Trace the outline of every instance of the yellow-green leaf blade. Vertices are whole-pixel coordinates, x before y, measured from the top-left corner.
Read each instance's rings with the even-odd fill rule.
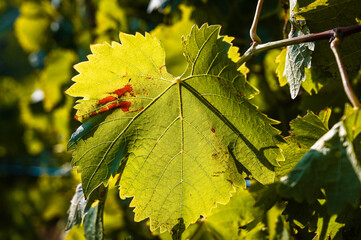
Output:
[[[228,58],[228,52],[231,45],[219,36],[219,26],[204,26],[200,29],[194,27],[191,34],[184,42],[184,49],[188,62],[188,68],[183,76],[176,78],[167,73],[164,63],[164,51],[160,43],[149,35],[143,36],[139,35],[133,36],[121,34],[122,45],[115,43],[92,46],[93,55],[88,56],[89,61],[76,66],[80,74],[74,78],[75,84],[67,91],[70,95],[83,97],[76,106],[78,110],[77,117],[85,123],[73,135],[68,148],[74,149],[73,162],[82,174],[84,192],[87,196],[102,183],[107,184],[108,179],[120,169],[120,194],[122,198],[133,197],[131,204],[134,209],[136,222],[150,217],[150,229],[171,230],[181,219],[186,227],[197,220],[200,215],[207,216],[216,203],[228,203],[234,184],[242,184],[242,170],[263,183],[274,182],[274,165],[283,158],[276,145],[278,132],[270,125],[277,122],[268,118],[246,101],[256,90],[246,82],[243,74],[237,71],[237,64]],[[118,104],[122,102],[129,102],[129,109],[121,108],[109,109],[112,104]],[[117,96],[115,92],[126,88],[123,95]],[[105,104],[101,103],[110,97],[116,98]]]

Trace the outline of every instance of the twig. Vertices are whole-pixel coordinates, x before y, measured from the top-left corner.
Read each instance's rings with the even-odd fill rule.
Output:
[[[352,89],[347,73],[347,72],[343,63],[339,52],[339,48],[341,41],[341,40],[338,36],[338,32],[336,31],[335,33],[336,37],[332,40],[330,46],[334,54],[338,67],[341,77],[344,89],[347,96],[355,109],[357,109],[361,107],[360,101]]]
[[[257,44],[259,45],[254,44],[248,49],[237,63],[239,65],[241,65],[260,53],[276,48],[307,42],[311,42],[321,40],[328,39],[328,40],[334,36],[336,30],[340,37],[345,37],[358,32],[361,32],[361,24],[351,26],[345,27],[339,27],[334,30],[330,30],[319,33],[309,34],[293,38],[276,41],[270,42],[263,44]]]
[[[263,43],[257,34],[257,29],[258,21],[260,16],[261,8],[262,10],[262,5],[264,0],[258,0],[258,2],[255,15],[254,16],[253,22],[250,31],[250,36],[252,40],[253,43]]]

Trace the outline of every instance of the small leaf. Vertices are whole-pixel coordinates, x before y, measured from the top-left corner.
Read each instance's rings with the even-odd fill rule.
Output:
[[[281,166],[276,168],[276,174],[278,178],[285,176],[301,159],[306,153],[312,145],[328,131],[328,122],[331,112],[330,108],[325,110],[321,111],[318,116],[310,111],[303,117],[298,116],[296,119],[290,122],[291,131],[289,136],[285,138],[286,143],[283,143],[279,145],[282,150],[286,160]]]
[[[103,240],[104,238],[103,224],[103,220],[104,202],[96,202],[93,206],[88,209],[87,213],[84,218],[84,233],[87,240]]]
[[[279,182],[278,190],[281,195],[288,198],[293,198],[300,202],[306,199],[310,203],[315,201],[321,188],[325,188],[328,207],[330,214],[338,213],[348,202],[355,207],[359,200],[359,195],[361,184],[361,168],[355,157],[352,145],[346,137],[347,135],[343,122],[339,122],[328,132],[313,145],[311,149],[301,160],[291,172]]]
[[[76,189],[76,192],[71,201],[71,205],[69,209],[68,218],[67,223],[65,229],[66,231],[70,230],[73,226],[78,225],[80,225],[83,221],[85,213],[85,208],[87,204],[87,200],[85,199],[82,187],[81,183],[80,185],[79,183]]]
[[[291,45],[287,47],[287,52],[285,64],[285,69],[282,76],[285,76],[290,86],[290,91],[292,99],[296,98],[300,88],[301,82],[305,81],[306,77],[305,68],[311,68],[311,55],[314,48],[314,43],[302,43],[300,44]],[[308,27],[303,25],[302,29],[297,29],[294,33],[290,33],[289,38],[297,37],[300,36],[305,35],[310,33]]]
[[[298,116],[296,120],[291,121],[290,125],[291,127],[290,135],[296,139],[298,143],[305,147],[305,148],[309,148],[321,137],[329,130],[327,124],[330,115],[328,115],[331,109],[327,109],[320,112],[319,116],[315,115],[313,112],[309,112],[303,117]],[[327,114],[327,116],[324,115]]]
[[[311,55],[315,45],[312,41],[307,43],[303,43],[287,46],[287,53],[285,63],[285,68],[283,74],[286,77],[290,87],[291,98],[293,99],[297,97],[301,84],[306,78],[305,68],[311,68]],[[290,0],[290,21],[293,26],[289,34],[289,38],[291,38],[306,35],[310,33],[309,29],[306,25],[306,21],[298,20],[298,21],[293,18],[295,14],[296,9],[298,8],[296,0]]]
[[[96,218],[101,218],[98,214],[102,214],[103,208],[100,213],[98,207],[98,202],[101,206],[105,204],[104,203],[106,198],[107,188],[102,185],[92,192],[92,193],[87,200],[83,192],[82,184],[78,184],[77,189],[76,187],[76,192],[71,201],[71,205],[69,209],[68,218],[67,223],[65,228],[66,232],[76,225],[81,225],[84,221],[84,227],[90,231],[97,231],[92,229],[97,227],[91,222]],[[97,201],[94,206],[92,206],[95,201]],[[90,212],[90,216],[86,216],[89,214]]]

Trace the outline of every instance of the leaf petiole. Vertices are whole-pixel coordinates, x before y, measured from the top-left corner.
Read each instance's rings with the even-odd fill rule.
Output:
[[[352,89],[351,84],[350,84],[347,72],[341,58],[339,51],[339,47],[341,43],[341,39],[338,37],[338,33],[339,32],[335,31],[335,38],[331,41],[330,46],[331,49],[335,57],[338,67],[341,77],[344,89],[347,96],[355,109],[359,109],[361,106],[361,104],[358,98]]]
[[[263,43],[257,34],[257,27],[263,2],[265,0],[258,0],[257,6],[252,25],[250,29],[250,38],[251,38],[253,43],[257,42],[258,43]]]

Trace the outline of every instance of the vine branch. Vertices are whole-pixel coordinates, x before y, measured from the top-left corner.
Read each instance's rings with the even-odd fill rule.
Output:
[[[350,84],[347,72],[341,58],[339,51],[339,47],[341,43],[341,40],[339,36],[337,30],[335,33],[335,37],[331,42],[330,47],[335,57],[338,67],[341,77],[344,89],[347,96],[355,109],[361,108],[361,104],[358,98],[352,89],[351,84]]]
[[[337,31],[338,36],[343,38],[355,33],[361,32],[361,24],[351,26],[343,27],[338,27],[338,28],[318,33],[309,34],[293,38],[270,42],[263,44],[253,44],[243,55],[237,63],[239,66],[251,59],[255,56],[263,52],[267,51],[271,49],[307,42],[312,42],[320,40],[331,39]]]
[[[263,43],[257,34],[257,27],[263,2],[265,0],[258,0],[257,6],[252,25],[250,29],[250,38],[251,38],[253,43]]]

